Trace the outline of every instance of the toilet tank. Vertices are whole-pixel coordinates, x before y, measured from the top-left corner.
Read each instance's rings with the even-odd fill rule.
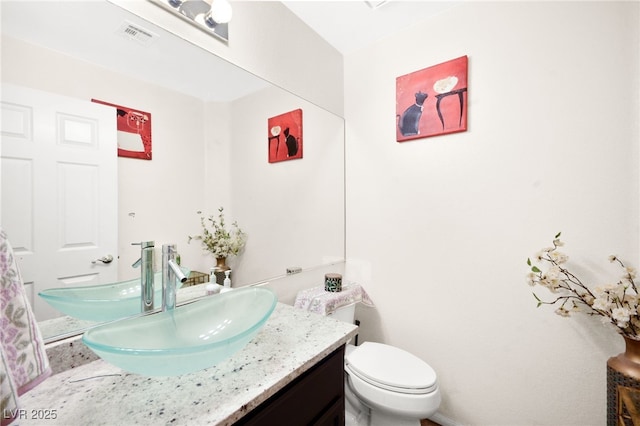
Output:
[[[328,315],[330,317],[334,319],[349,323],[349,324],[353,324],[355,319],[355,308],[356,304],[352,302],[352,304],[338,308]]]

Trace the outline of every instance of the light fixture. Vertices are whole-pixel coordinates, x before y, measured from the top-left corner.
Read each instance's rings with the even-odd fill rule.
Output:
[[[219,24],[224,24],[230,22],[232,15],[232,8],[228,0],[212,0],[211,6],[208,14],[206,19],[211,19],[215,22]]]
[[[202,30],[223,40],[228,42],[228,24],[232,16],[232,8],[228,0],[148,0],[151,2],[179,16]]]

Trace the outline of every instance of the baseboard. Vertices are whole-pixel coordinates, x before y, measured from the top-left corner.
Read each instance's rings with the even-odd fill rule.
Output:
[[[447,417],[438,412],[432,416],[428,419],[432,422],[438,425],[443,426],[462,426],[462,425]]]

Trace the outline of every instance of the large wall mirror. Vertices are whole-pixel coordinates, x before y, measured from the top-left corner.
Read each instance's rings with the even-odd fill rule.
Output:
[[[91,264],[92,271],[109,269],[118,281],[136,278],[140,271],[131,267],[141,253],[132,243],[154,239],[157,249],[164,243],[177,243],[184,267],[207,273],[216,261],[196,243],[188,243],[188,236],[201,232],[200,215],[216,215],[218,207],[223,207],[227,221],[236,221],[249,237],[243,254],[230,260],[234,286],[246,286],[285,275],[288,268],[312,269],[344,260],[344,119],[253,75],[107,1],[77,2],[0,2],[2,23],[2,83],[72,98],[94,105],[91,98],[150,113],[152,126],[152,159],[117,157],[117,246],[112,264]],[[7,197],[35,189],[20,181],[20,191],[12,190],[18,183],[8,178],[7,155],[3,154],[2,202],[0,219],[20,259],[39,249],[32,242],[29,222],[19,222],[18,217],[39,218],[48,213],[41,205],[32,208]],[[269,163],[269,119],[300,108],[303,116],[303,158]],[[73,285],[73,277],[60,277],[54,267],[39,268],[37,277],[25,277],[39,321],[61,316],[36,295],[45,288]]]

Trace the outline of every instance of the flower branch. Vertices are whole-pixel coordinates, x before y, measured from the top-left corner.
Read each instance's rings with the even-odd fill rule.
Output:
[[[528,275],[528,282],[532,287],[537,285],[547,288],[551,293],[559,294],[556,298],[550,301],[543,300],[534,293],[538,306],[560,304],[555,313],[565,317],[574,312],[584,312],[589,315],[599,315],[604,323],[612,324],[620,334],[635,339],[640,340],[638,333],[640,330],[639,297],[635,281],[636,275],[635,269],[627,266],[616,256],[609,256],[609,262],[617,262],[625,272],[617,283],[597,286],[592,290],[565,266],[569,257],[557,249],[565,244],[559,239],[562,233],[558,233],[554,238],[552,247],[544,249],[536,255],[535,259],[548,267],[545,269],[533,264],[531,259],[527,259],[527,263],[530,268]]]
[[[188,236],[188,244],[192,240],[196,240],[200,241],[204,250],[210,252],[215,258],[225,258],[231,255],[238,255],[246,243],[247,236],[239,227],[236,221],[231,224],[230,231],[226,226],[223,210],[223,206],[218,209],[219,214],[217,220],[211,215],[205,218],[200,211],[196,212],[201,215],[200,221],[204,232],[200,235],[192,236]]]

